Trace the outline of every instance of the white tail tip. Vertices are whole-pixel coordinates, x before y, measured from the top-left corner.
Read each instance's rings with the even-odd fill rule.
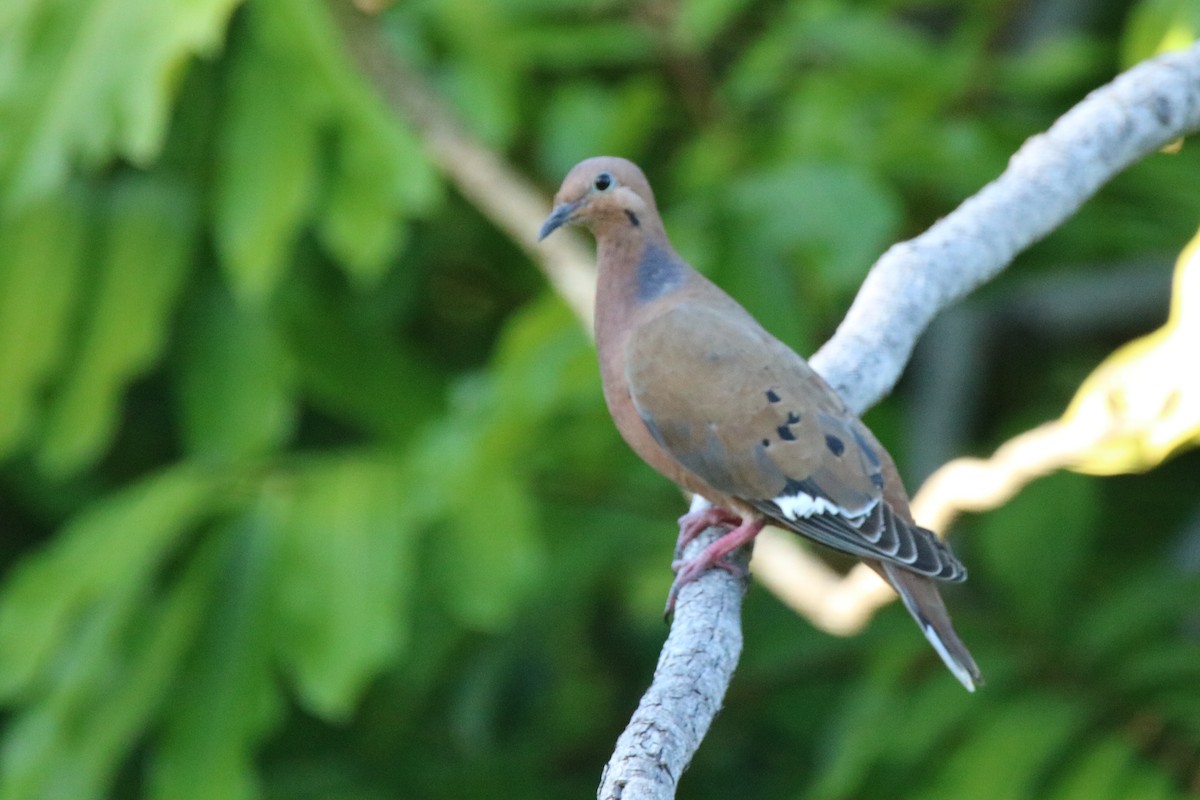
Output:
[[[975,692],[976,684],[972,676],[960,663],[951,656],[938,634],[931,625],[921,625],[924,634],[941,658],[946,666],[965,688],[970,692]]]

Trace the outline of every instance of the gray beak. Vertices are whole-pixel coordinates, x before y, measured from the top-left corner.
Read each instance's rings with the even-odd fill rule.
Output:
[[[578,209],[579,201],[571,203],[562,203],[555,207],[549,217],[546,219],[539,232],[538,237],[539,242],[543,240],[554,231],[569,221],[570,217]]]

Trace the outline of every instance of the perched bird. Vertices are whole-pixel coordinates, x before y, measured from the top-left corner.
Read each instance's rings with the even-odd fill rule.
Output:
[[[935,581],[963,581],[966,569],[933,533],[914,524],[906,493],[890,455],[836,393],[801,357],[765,330],[739,303],[681,259],[670,246],[647,179],[635,164],[615,157],[597,157],[580,162],[567,174],[538,237],[540,241],[564,224],[587,227],[596,237],[598,268],[595,331],[606,402],[621,436],[644,461],[680,486],[711,501],[713,507],[680,517],[680,547],[714,523],[735,526],[690,561],[675,561],[676,577],[667,602],[669,611],[679,588],[712,566],[731,567],[721,559],[772,523],[864,560],[893,586],[948,668],[970,691],[982,682],[979,669],[953,628]]]

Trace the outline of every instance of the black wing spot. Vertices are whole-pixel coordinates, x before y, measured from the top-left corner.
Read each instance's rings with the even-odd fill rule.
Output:
[[[765,393],[767,400],[771,403],[775,403],[780,402],[781,398],[773,389],[768,389]]]
[[[785,423],[776,429],[781,439],[788,441],[792,441],[796,440],[795,434],[791,431],[790,426],[800,423],[801,416],[794,412],[789,412]]]
[[[870,479],[873,485],[880,490],[884,489],[884,479],[881,473],[876,472],[871,474]]]
[[[625,213],[630,222],[634,227],[640,227],[640,222],[637,216],[631,211],[625,209]]]
[[[770,442],[769,439],[765,438],[763,439],[762,440],[762,445],[764,448],[770,446]]]
[[[844,453],[845,447],[843,441],[834,435],[828,434],[825,438],[826,444],[829,450],[835,457],[839,457]]]

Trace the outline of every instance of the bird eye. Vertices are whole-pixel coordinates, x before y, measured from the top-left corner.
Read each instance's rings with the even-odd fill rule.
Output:
[[[601,172],[594,180],[594,188],[598,191],[605,191],[611,187],[614,183],[612,175],[606,172]]]

